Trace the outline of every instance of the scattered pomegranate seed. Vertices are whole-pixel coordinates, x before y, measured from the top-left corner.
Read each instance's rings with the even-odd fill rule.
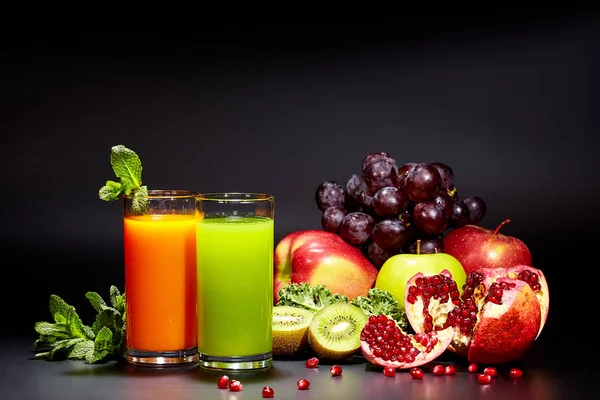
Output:
[[[229,384],[229,390],[234,392],[238,392],[243,390],[243,386],[241,382],[237,380],[231,380]]]
[[[270,398],[274,397],[274,391],[272,388],[268,386],[264,386],[262,390],[262,397],[265,398]]]
[[[229,384],[229,377],[226,375],[222,375],[224,376],[220,377],[217,383],[217,387],[220,389],[227,389]]]
[[[297,386],[299,390],[305,390],[309,389],[310,383],[308,380],[304,379],[300,379],[297,383]]]
[[[492,377],[497,377],[497,369],[494,367],[485,367],[483,373],[486,375],[488,375]]]
[[[521,370],[518,368],[511,368],[509,372],[510,377],[513,378],[521,378],[523,374],[522,370]]]
[[[391,377],[395,376],[396,372],[396,369],[393,367],[385,367],[383,370],[383,374],[388,377]]]
[[[330,368],[330,372],[332,376],[341,376],[343,371],[342,372],[342,368],[338,365],[334,365]]]
[[[492,377],[492,376],[483,373],[479,373],[478,375],[477,373],[477,382],[481,384],[487,384],[491,383]]]
[[[410,369],[410,374],[413,379],[423,379],[424,375],[423,371],[419,368],[418,368],[415,367]]]
[[[313,357],[309,359],[305,362],[306,369],[307,368],[317,368],[317,367],[319,363],[319,359],[317,357]]]
[[[473,373],[477,371],[479,367],[476,363],[472,363],[467,367],[468,372]]]
[[[434,366],[432,371],[434,375],[439,376],[444,375],[444,366],[439,364]]]
[[[454,365],[447,365],[444,370],[445,375],[456,375],[456,369]]]

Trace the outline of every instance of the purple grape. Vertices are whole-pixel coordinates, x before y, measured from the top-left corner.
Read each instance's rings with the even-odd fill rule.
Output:
[[[364,181],[361,175],[357,174],[352,174],[347,181],[346,184],[345,188],[346,194],[355,199],[356,199],[356,193],[359,188],[363,183],[364,185]]]
[[[334,233],[338,233],[339,229],[344,218],[348,213],[345,209],[335,206],[333,206],[328,208],[323,212],[321,220],[321,225],[324,230],[330,232]]]
[[[373,241],[369,243],[367,250],[367,256],[373,265],[378,269],[380,269],[386,261],[394,255],[399,254],[399,250],[385,250],[380,247]]]
[[[406,243],[409,238],[409,234],[407,229],[402,220],[395,218],[391,218],[382,220],[376,223],[372,231],[372,238],[375,243],[384,250],[398,250]]]
[[[359,186],[356,192],[356,200],[361,207],[367,211],[372,210],[374,199],[374,195],[368,188],[364,182]]]
[[[486,213],[487,209],[487,205],[483,199],[477,196],[470,196],[472,197],[467,197],[462,200],[467,206],[469,210],[469,224],[476,224],[481,221],[484,217]]]
[[[396,169],[397,167],[396,161],[389,153],[381,151],[379,152],[373,152],[368,154],[364,158],[361,165],[361,171],[364,172],[368,166],[374,162],[380,161],[383,160],[389,161],[396,165]]]
[[[395,186],[398,176],[397,166],[396,166],[395,162],[384,159],[385,160],[375,161],[369,164],[362,173],[362,176],[369,190],[374,193],[380,189],[387,186]]]
[[[444,211],[444,215],[448,218],[452,213],[452,209],[454,198],[449,195],[447,191],[442,190],[431,200],[439,207]]]
[[[434,238],[424,239],[419,239],[418,238],[419,242],[416,240],[409,245],[406,252],[413,254],[428,254],[439,253],[443,252],[444,248],[443,239],[439,237]],[[417,253],[417,244],[419,244],[419,250]]]
[[[464,201],[459,199],[455,199],[453,203],[453,208],[451,216],[448,219],[448,226],[453,229],[459,228],[468,224],[470,219],[469,210],[468,206],[466,205]]]
[[[413,211],[413,223],[418,230],[428,235],[434,235],[443,233],[446,229],[448,225],[448,221],[444,211],[433,201],[428,201],[422,202],[416,204]]]
[[[315,199],[318,207],[320,211],[324,211],[328,208],[334,206],[344,208],[345,196],[345,190],[343,186],[334,181],[325,181],[318,186],[315,195]]]
[[[366,243],[371,237],[372,231],[376,222],[372,216],[363,212],[351,212],[346,215],[343,220],[338,233],[343,240],[353,245],[357,246]]]
[[[405,210],[408,204],[408,200],[404,193],[400,191],[395,187],[391,186],[387,186],[380,189],[374,194],[373,199],[372,207],[377,215],[383,217],[398,216],[401,212]]]
[[[409,162],[411,163],[406,163],[401,166],[398,170],[398,177],[396,181],[396,185],[395,186],[399,189],[403,191],[405,191],[406,178],[408,174],[412,171],[417,164],[418,163]]]
[[[440,175],[442,183],[441,184],[441,188],[447,191],[454,189],[454,173],[451,167],[446,164],[439,162],[435,162],[431,164],[438,170]]]
[[[436,167],[430,164],[424,163],[418,163],[407,176],[405,186],[406,193],[411,201],[417,203],[433,199],[439,191],[441,187],[442,181],[441,177]]]

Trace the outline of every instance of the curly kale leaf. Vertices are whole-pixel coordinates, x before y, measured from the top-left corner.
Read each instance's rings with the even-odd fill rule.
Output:
[[[330,304],[339,303],[349,303],[348,297],[340,294],[334,293],[324,285],[320,285],[310,286],[308,282],[292,283],[283,286],[278,293],[279,299],[276,305],[284,305],[302,308],[315,312]]]
[[[357,296],[351,303],[359,308],[368,315],[385,315],[395,320],[401,329],[406,332],[409,328],[409,325],[407,320],[405,311],[400,309],[398,302],[389,291],[384,290],[377,288],[371,288],[369,291],[368,296]]]

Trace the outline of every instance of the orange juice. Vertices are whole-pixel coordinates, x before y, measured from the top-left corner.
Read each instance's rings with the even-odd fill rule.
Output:
[[[147,214],[139,216],[124,216],[125,281],[126,301],[126,345],[128,349],[150,352],[175,351],[193,348],[197,346],[196,281],[196,215],[168,214]]]

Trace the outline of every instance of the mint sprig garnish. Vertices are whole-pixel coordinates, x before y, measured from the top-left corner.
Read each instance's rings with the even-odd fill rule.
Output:
[[[123,194],[128,196],[133,194],[132,211],[137,214],[141,214],[145,213],[148,192],[147,187],[142,185],[142,166],[141,161],[137,154],[132,150],[122,145],[116,145],[111,148],[110,161],[113,170],[119,181],[107,180],[105,185],[100,188],[99,195],[100,199],[107,201],[113,201],[119,199]]]
[[[35,323],[34,328],[40,337],[33,343],[36,351],[35,358],[51,361],[59,359],[81,359],[91,364],[112,358],[117,358],[123,356],[125,349],[125,325],[126,313],[125,305],[126,301],[125,294],[121,295],[117,287],[110,286],[110,304],[109,306],[97,292],[87,292],[86,296],[97,313],[95,321],[92,326],[84,325],[74,307],[65,302],[62,298],[54,294],[50,296],[50,311],[55,322],[40,321]]]

